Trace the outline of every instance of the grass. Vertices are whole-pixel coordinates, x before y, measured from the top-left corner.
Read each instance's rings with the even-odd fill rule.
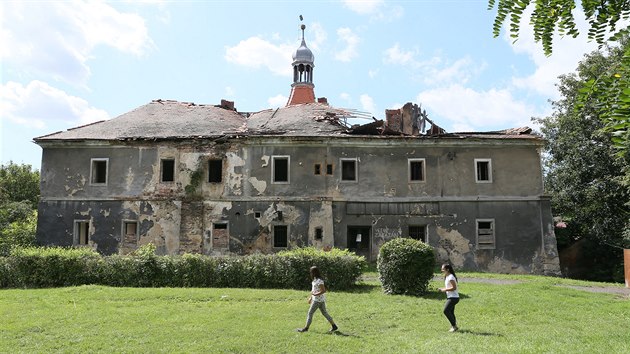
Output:
[[[422,297],[390,296],[382,293],[375,273],[368,273],[365,282],[350,292],[329,292],[328,309],[341,329],[336,335],[327,333],[329,325],[318,312],[308,333],[297,333],[294,329],[303,326],[307,309],[306,293],[292,290],[169,288],[120,288],[89,286],[48,289],[0,289],[0,352],[25,353],[64,352],[168,353],[223,352],[248,353],[252,352],[295,353],[299,352],[432,353],[630,353],[630,299],[619,295],[589,292],[555,285],[603,286],[620,286],[545,277],[492,275],[492,279],[513,279],[522,281],[516,284],[492,284],[469,281],[460,283],[462,298],[456,309],[461,332],[447,333],[449,325],[442,313],[444,295],[434,291]],[[486,274],[463,274],[458,277],[491,277]],[[435,290],[442,282],[436,280],[431,285]]]

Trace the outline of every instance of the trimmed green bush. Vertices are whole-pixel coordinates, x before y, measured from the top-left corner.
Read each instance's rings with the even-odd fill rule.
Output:
[[[352,287],[358,279],[366,265],[365,259],[350,252],[334,249],[328,252],[310,248],[287,251],[274,255],[265,255],[212,257],[200,255],[185,254],[181,256],[159,256],[155,254],[155,246],[150,244],[141,247],[130,255],[115,255],[103,257],[91,249],[83,248],[20,248],[13,251],[10,257],[0,258],[0,287],[49,287],[94,284],[113,286],[144,287],[229,287],[252,288],[282,288],[307,289],[310,285],[309,270],[312,265],[319,266],[326,278],[327,286],[332,289],[346,289]]]
[[[435,258],[433,248],[423,242],[409,238],[397,238],[383,244],[380,249],[377,261],[377,267],[384,292],[388,294],[402,294],[418,296],[424,294],[428,289],[428,285],[433,276],[433,271],[435,263]]]
[[[82,285],[95,283],[98,279],[100,264],[102,257],[92,249],[84,248],[64,248],[52,247],[48,248],[34,247],[18,248],[13,248],[7,260],[6,266],[9,274],[7,287],[45,287]]]

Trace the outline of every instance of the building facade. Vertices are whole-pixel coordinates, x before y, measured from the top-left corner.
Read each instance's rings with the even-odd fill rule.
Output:
[[[429,120],[416,105],[408,104],[398,110],[387,110],[385,119],[353,127],[347,122],[357,115],[356,111],[329,106],[325,99],[315,99],[313,80],[314,57],[303,41],[293,58],[294,78],[288,106],[254,113],[237,112],[232,102],[224,101],[219,105],[203,105],[158,99],[116,118],[36,138],[43,150],[37,239],[42,245],[89,246],[104,254],[127,253],[146,243],[154,243],[161,254],[200,253],[210,255],[268,253],[301,246],[348,248],[375,261],[381,244],[395,237],[417,238],[434,247],[440,261],[450,261],[458,269],[513,273],[560,274],[549,199],[544,195],[540,153],[543,141],[528,128],[480,133],[447,133]]]

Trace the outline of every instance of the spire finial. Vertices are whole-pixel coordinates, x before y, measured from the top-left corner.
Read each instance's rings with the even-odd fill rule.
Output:
[[[302,36],[302,40],[304,40],[304,31],[306,27],[304,24],[301,24]],[[303,21],[303,17],[304,16],[300,15],[299,16],[300,21]]]

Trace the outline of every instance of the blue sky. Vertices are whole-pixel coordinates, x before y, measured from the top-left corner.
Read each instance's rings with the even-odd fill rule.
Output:
[[[408,102],[420,103],[435,123],[449,131],[485,131],[532,125],[530,118],[548,115],[551,111],[549,100],[558,99],[555,84],[559,75],[573,72],[584,54],[597,48],[585,38],[556,38],[552,57],[545,57],[539,44],[533,42],[531,28],[524,22],[520,39],[515,44],[505,32],[498,38],[492,37],[492,24],[496,10],[488,12],[486,0],[383,1],[237,1],[7,1],[0,3],[0,44],[1,76],[0,97],[1,163],[12,161],[40,168],[41,148],[32,142],[33,138],[100,120],[113,118],[156,99],[167,99],[204,104],[218,104],[222,98],[234,101],[238,111],[255,111],[286,105],[292,81],[291,55],[300,44],[301,36],[299,14],[304,17],[306,43],[315,55],[314,83],[316,97],[326,97],[331,106],[358,109],[383,120],[385,109],[398,108]],[[584,21],[578,20],[581,32],[586,33]]]

